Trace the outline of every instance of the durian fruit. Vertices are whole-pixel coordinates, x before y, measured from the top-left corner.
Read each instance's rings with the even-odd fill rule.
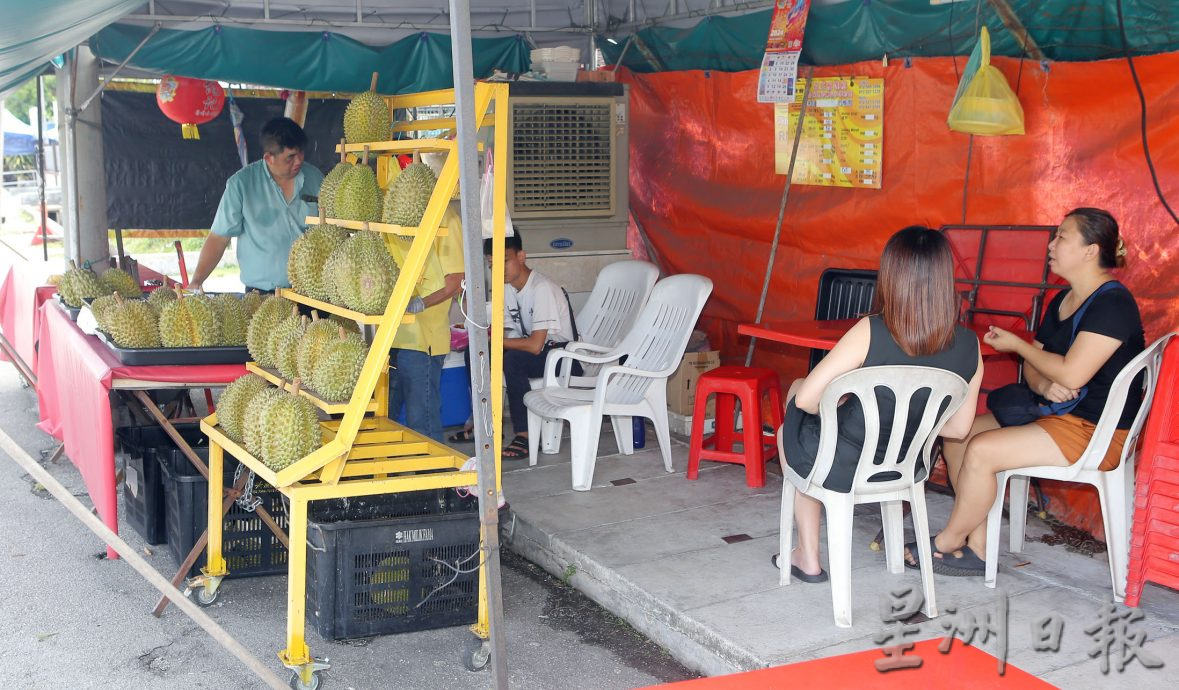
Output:
[[[417,227],[420,223],[423,215],[432,195],[437,179],[432,169],[424,163],[412,163],[403,170],[390,185],[385,195],[383,203],[383,222],[409,227]]]
[[[228,437],[239,443],[243,441],[244,418],[254,396],[270,387],[269,383],[261,377],[254,374],[247,374],[230,383],[220,397],[217,403],[216,411],[219,425]]]
[[[351,333],[360,334],[361,332],[360,324],[354,320],[347,318],[347,317],[335,314],[330,314],[329,317],[337,326],[342,328]]]
[[[339,325],[331,319],[319,319],[317,311],[313,316],[313,321],[308,326],[303,336],[299,341],[296,348],[296,373],[299,378],[311,382],[315,365],[320,361],[322,351],[328,342],[338,338]]]
[[[243,300],[232,294],[221,294],[211,299],[220,323],[221,345],[230,346],[240,346],[246,343],[248,320]]]
[[[103,329],[118,347],[132,349],[157,348],[161,346],[161,342],[156,313],[144,300],[125,300],[115,293],[116,305],[105,312]]]
[[[316,408],[310,401],[298,394],[302,381],[295,379],[290,393],[284,392],[268,402],[262,416],[261,433],[261,459],[271,470],[280,471],[320,448],[322,440]]]
[[[141,296],[142,291],[138,282],[130,274],[123,270],[116,268],[109,268],[98,277],[103,286],[105,286],[107,292],[117,292],[124,297],[131,298],[137,298]]]
[[[242,442],[246,450],[257,458],[265,462],[263,454],[263,440],[265,432],[264,426],[267,412],[272,404],[287,393],[275,387],[268,387],[255,394],[249,401],[242,419]]]
[[[379,73],[373,73],[369,90],[354,97],[347,107],[344,117],[344,133],[348,144],[359,144],[388,140],[391,135],[392,118],[388,103],[375,91]]]
[[[346,220],[378,222],[382,216],[382,194],[377,182],[374,171],[367,165],[367,151],[361,164],[353,166],[345,172],[337,188],[334,203],[335,217]]]
[[[95,298],[90,304],[90,309],[100,329],[106,332],[106,318],[111,310],[118,304],[118,297],[120,297],[116,291],[104,296]]]
[[[63,276],[58,285],[58,291],[63,301],[70,307],[80,308],[86,299],[92,299],[112,292],[103,286],[94,272],[87,268],[79,268],[73,260],[70,260],[70,268]]]
[[[340,327],[337,337],[325,344],[318,361],[313,368],[311,386],[323,399],[331,401],[346,401],[350,399],[368,353],[369,347],[359,335],[348,333]]]
[[[350,236],[341,247],[341,252],[333,269],[334,294],[339,304],[366,314],[384,314],[391,293],[399,275],[399,269],[386,248],[384,241],[378,233],[367,231],[359,231]]]
[[[262,293],[257,290],[251,290],[242,297],[242,303],[248,320],[253,318],[253,316],[264,300]]]
[[[290,312],[291,303],[287,300],[274,296],[267,296],[249,322],[246,342],[250,356],[262,367],[273,367],[274,363],[270,355],[268,344],[270,335],[274,329]]]
[[[148,302],[158,314],[164,305],[177,299],[177,292],[172,289],[165,287],[159,287],[151,292],[148,296]]]
[[[287,379],[294,379],[297,375],[297,347],[307,328],[309,321],[308,317],[299,315],[296,307],[291,317],[283,320],[271,335],[268,345],[272,361],[282,376]]]
[[[339,184],[346,172],[353,167],[352,163],[347,162],[346,155],[342,147],[345,143],[345,139],[341,139],[340,162],[323,178],[318,195],[318,206],[322,217],[336,218],[335,199]]]
[[[179,295],[177,299],[166,304],[160,309],[159,324],[160,339],[165,347],[210,347],[221,343],[221,331],[217,312],[209,299],[202,296],[185,298]]]
[[[323,276],[325,263],[334,249],[347,239],[348,235],[347,231],[336,226],[322,224],[315,226],[299,237],[292,245],[288,261],[288,276],[294,290],[313,299],[330,301],[331,297],[324,285]]]

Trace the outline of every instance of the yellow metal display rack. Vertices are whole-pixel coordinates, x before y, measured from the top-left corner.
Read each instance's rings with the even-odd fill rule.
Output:
[[[210,438],[208,496],[209,528],[207,566],[188,584],[199,604],[209,605],[216,599],[221,582],[228,573],[222,551],[222,496],[226,451],[289,499],[289,548],[286,647],[277,654],[283,664],[294,671],[293,688],[316,688],[319,684],[318,672],[328,665],[312,657],[304,636],[308,507],[310,501],[477,485],[477,472],[462,469],[468,457],[388,419],[387,356],[399,326],[414,318],[405,312],[437,235],[450,230],[439,226],[459,181],[457,143],[443,139],[411,139],[337,147],[340,152],[442,152],[448,154],[419,227],[415,228],[332,219],[324,221],[338,226],[409,236],[413,240],[383,315],[367,315],[301,295],[287,288],[277,292],[283,298],[377,327],[351,400],[325,401],[306,389],[298,391],[333,419],[321,422],[323,447],[279,471],[272,470],[223,433],[214,413],[202,420],[201,428]],[[496,151],[507,151],[507,84],[475,84],[475,120],[482,127],[493,126]],[[456,103],[453,89],[386,98],[393,110]],[[494,231],[497,247],[502,246],[506,200],[506,172],[497,165],[494,178]],[[478,622],[470,629],[480,640],[489,639],[486,563],[480,562]],[[493,326],[490,391],[499,391],[502,382],[500,319],[491,318]],[[503,250],[496,252],[493,270],[491,314],[502,313]],[[248,370],[290,390],[291,386],[272,371],[250,362]],[[502,414],[502,396],[492,395],[492,428],[499,430]],[[500,436],[494,433],[496,489],[500,490]],[[430,128],[445,129],[455,126],[453,119],[438,119]],[[394,127],[394,131],[420,129],[424,124]],[[319,218],[308,218],[307,223],[319,223]]]

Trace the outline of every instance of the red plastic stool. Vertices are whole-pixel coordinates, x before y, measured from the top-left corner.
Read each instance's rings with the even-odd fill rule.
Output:
[[[746,469],[746,484],[755,488],[765,486],[765,463],[778,454],[775,434],[765,434],[762,429],[762,398],[768,397],[770,423],[775,430],[784,422],[779,377],[772,369],[723,366],[703,373],[698,380],[694,409],[687,478],[691,480],[697,479],[701,460],[744,464]],[[714,434],[705,439],[703,430],[708,397],[716,394],[716,429]],[[735,406],[739,399],[744,423],[742,433],[735,430]],[[735,442],[742,442],[742,451],[734,451]]]

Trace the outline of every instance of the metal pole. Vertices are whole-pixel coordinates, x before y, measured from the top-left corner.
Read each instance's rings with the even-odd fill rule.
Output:
[[[786,184],[781,198],[778,216],[759,301],[755,319],[756,323],[761,321],[777,252],[787,199],[792,185],[792,176],[796,160],[808,104],[809,93],[813,80],[813,66],[808,68],[798,120],[795,129],[794,138],[786,178]],[[746,368],[751,365],[757,339],[753,337],[750,342],[745,362]]]
[[[474,324],[490,324],[485,301],[484,261],[482,249],[482,224],[479,203],[480,194],[476,141],[478,126],[475,120],[475,101],[469,0],[449,0],[455,97],[455,109],[460,176],[460,198],[468,308]],[[498,519],[498,500],[494,436],[500,430],[491,428],[490,396],[503,394],[498,389],[473,397],[473,426],[478,467],[478,494],[489,625],[490,662],[496,688],[506,690],[508,682],[503,624]],[[472,326],[470,333],[471,362],[484,382],[490,380],[488,330]],[[497,167],[505,166],[507,152],[495,151]]]
[[[43,75],[39,74],[36,79],[37,97],[38,165],[40,217],[43,254],[43,260],[48,262],[47,214],[45,184],[45,177],[46,173],[44,149],[45,145],[44,128],[44,118]]]
[[[100,95],[106,87],[130,61],[147,43],[155,35],[160,31],[162,24],[158,21],[150,31],[137,45],[116,67],[111,73],[85,101],[76,109],[77,113],[85,111],[92,101]]]

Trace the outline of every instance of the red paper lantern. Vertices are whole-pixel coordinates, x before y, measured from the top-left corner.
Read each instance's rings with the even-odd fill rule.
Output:
[[[157,102],[162,112],[170,119],[182,125],[182,131],[184,139],[199,139],[197,125],[206,123],[217,117],[223,109],[225,98],[224,90],[217,82],[177,76],[164,76],[157,89]]]

